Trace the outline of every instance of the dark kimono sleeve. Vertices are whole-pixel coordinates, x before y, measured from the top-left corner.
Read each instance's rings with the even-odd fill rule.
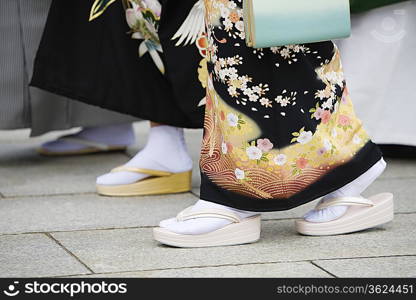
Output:
[[[206,93],[198,79],[198,68],[201,58],[195,45],[177,48],[171,40],[172,32],[181,25],[195,1],[189,0],[174,1],[180,6],[181,14],[173,14],[164,3],[160,32],[163,50],[161,57],[166,67],[166,73],[162,75],[148,54],[139,57],[138,49],[141,41],[132,39],[125,17],[125,12],[121,1],[117,1],[108,7],[103,15],[89,23],[92,1],[80,0],[63,1],[53,0],[35,63],[31,85],[81,102],[144,119],[179,127],[192,128],[202,128],[204,108],[197,106]]]

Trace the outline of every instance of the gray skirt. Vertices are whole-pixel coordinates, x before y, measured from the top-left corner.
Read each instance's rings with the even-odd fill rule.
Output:
[[[38,0],[34,1],[20,0],[0,0],[0,40],[4,41],[0,45],[0,129],[10,129],[31,128],[31,135],[35,136],[55,130],[63,130],[75,127],[83,127],[100,126],[132,122],[138,119],[102,109],[62,97],[28,86],[33,69],[33,62],[41,38],[51,2],[51,0]]]

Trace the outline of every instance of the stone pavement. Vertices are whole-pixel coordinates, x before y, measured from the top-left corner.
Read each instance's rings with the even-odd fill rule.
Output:
[[[389,160],[388,170],[365,194],[371,194],[384,191],[394,192],[396,197],[396,217],[393,223],[360,233],[331,237],[306,237],[295,234],[293,221],[314,204],[309,204],[291,211],[265,214],[261,241],[253,245],[205,249],[179,249],[162,246],[152,240],[151,230],[160,220],[171,216],[198,199],[198,176],[197,162],[201,131],[187,131],[188,142],[195,161],[194,192],[179,195],[123,198],[98,197],[94,192],[95,177],[123,163],[141,147],[146,135],[145,124],[140,124],[136,127],[140,142],[126,153],[60,158],[46,158],[38,156],[34,150],[38,144],[54,135],[30,140],[26,139],[26,131],[0,131],[0,277],[81,277],[85,276],[102,277],[384,277],[416,277],[416,160]]]

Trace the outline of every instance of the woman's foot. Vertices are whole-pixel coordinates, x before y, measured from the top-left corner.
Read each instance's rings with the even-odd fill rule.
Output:
[[[361,197],[360,195],[382,174],[386,167],[386,162],[382,159],[379,161],[367,171],[359,177],[350,183],[343,187],[327,195],[320,201],[318,205],[332,200],[333,199],[345,197]],[[337,205],[321,209],[314,209],[305,214],[304,219],[309,222],[321,223],[322,222],[329,222],[337,219],[344,215],[348,211],[348,206],[344,205]]]
[[[326,196],[318,203],[317,207],[306,214],[303,220],[298,220],[295,222],[297,231],[304,235],[318,236],[343,234],[355,232],[375,227],[392,221],[394,217],[394,206],[393,195],[390,193],[382,193],[366,198],[360,196],[363,191],[381,175],[387,165],[382,158],[380,161],[359,177],[347,185],[336,191]]]
[[[315,236],[334,235],[345,234],[365,230],[385,224],[393,220],[394,216],[394,198],[392,193],[381,193],[367,198],[359,197],[344,197],[334,198],[325,202],[320,203],[316,209],[319,210],[327,209],[331,207],[342,206],[346,206],[348,207],[344,214],[334,220],[325,222],[310,222],[304,219],[295,221],[296,229],[300,234]]]
[[[154,229],[154,238],[161,243],[172,246],[181,247],[202,247],[225,246],[252,243],[256,241],[260,238],[261,221],[259,213],[239,210],[218,204],[202,200],[199,200],[195,205],[179,213],[177,217],[168,219],[160,222],[160,226]]]
[[[123,168],[154,170],[177,174],[178,173],[191,172],[193,163],[186,146],[183,129],[165,125],[159,125],[151,128],[146,146],[131,159]],[[98,177],[96,182],[98,186],[118,186],[134,184],[153,175],[138,172],[122,171],[108,173]]]
[[[175,218],[171,218],[160,222],[159,226],[177,234],[195,235],[204,234],[215,231],[233,223],[233,221],[227,219],[211,217],[205,217],[203,218],[198,218],[182,221]],[[202,200],[199,200],[189,211],[195,212],[203,210],[224,210],[237,215],[240,219],[244,219],[260,214],[257,212],[252,212],[239,210],[235,209],[222,205]]]
[[[117,151],[125,150],[129,146],[135,142],[135,137],[131,122],[127,124],[114,125],[106,126],[85,128],[73,135],[61,137],[56,140],[42,144],[38,151],[40,153],[44,155],[71,155]]]

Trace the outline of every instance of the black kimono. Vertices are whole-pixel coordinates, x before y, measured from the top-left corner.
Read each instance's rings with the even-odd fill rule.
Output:
[[[169,1],[162,1],[161,15],[147,15],[147,25],[156,27],[158,35],[156,41],[140,39],[138,28],[129,28],[122,2],[117,1],[107,8],[104,14],[89,23],[90,10],[93,2],[84,0],[59,1],[55,0],[52,4],[44,33],[35,63],[34,73],[31,84],[48,91],[90,104],[148,120],[178,127],[197,128],[202,127],[204,109],[203,104],[205,82],[201,83],[200,78],[206,77],[206,64],[204,53],[199,45],[204,42],[204,36],[198,36],[197,42],[175,46],[178,40],[171,39],[182,24],[195,3],[193,0]]]

